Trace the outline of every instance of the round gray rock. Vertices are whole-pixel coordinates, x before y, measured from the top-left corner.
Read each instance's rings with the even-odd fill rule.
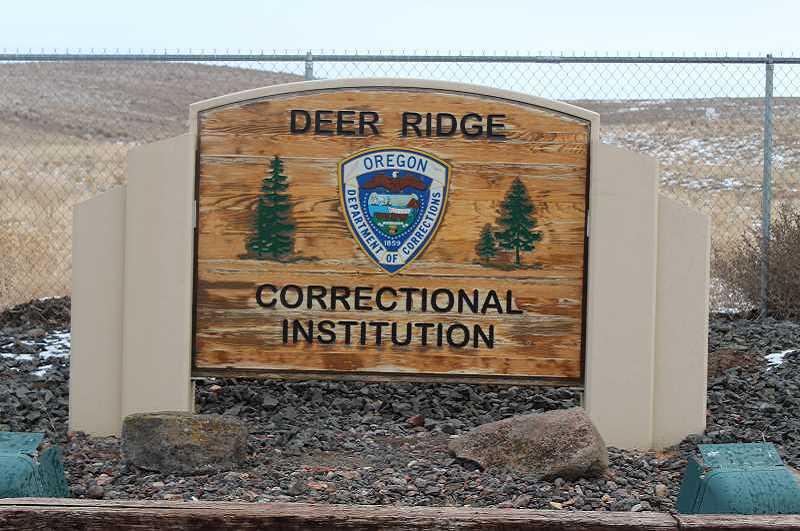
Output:
[[[224,471],[241,466],[246,458],[247,444],[247,430],[243,422],[236,418],[219,415],[198,415],[180,412],[160,412],[128,415],[124,420],[122,430],[122,453],[125,460],[141,468],[164,473],[191,474]]]
[[[582,408],[571,408],[540,413],[521,415],[482,425],[450,441],[449,449],[458,457],[476,462],[483,468],[498,467],[525,474],[539,475],[544,479],[559,477],[567,479],[599,475],[608,468],[607,449],[598,431]]]

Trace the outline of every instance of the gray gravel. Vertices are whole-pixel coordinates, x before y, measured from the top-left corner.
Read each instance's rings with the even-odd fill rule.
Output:
[[[104,494],[108,497],[159,498],[266,501],[295,501],[369,504],[450,505],[628,510],[672,510],[680,473],[685,463],[680,456],[610,450],[611,469],[607,477],[574,481],[541,481],[533,477],[490,470],[483,472],[470,463],[450,458],[446,447],[450,436],[482,423],[535,409],[549,409],[575,404],[576,396],[572,390],[456,385],[369,384],[322,382],[225,381],[206,382],[198,389],[198,405],[201,412],[228,413],[247,420],[250,431],[250,457],[242,471],[185,478],[159,474],[144,474],[117,463],[113,469],[105,468],[113,459],[84,455],[82,466],[71,467],[70,474],[81,475],[84,490],[101,473],[115,479]],[[71,457],[92,447],[99,453],[117,453],[119,448],[116,439],[93,442],[80,435],[67,446]],[[425,417],[424,426],[411,426],[412,413]]]
[[[0,312],[0,406],[0,431],[36,431],[45,432],[50,440],[63,440],[66,434],[66,420],[68,413],[68,366],[70,299],[66,297],[32,302]]]
[[[782,321],[769,318],[762,321],[718,317],[710,319],[709,328],[709,352],[727,349],[766,354],[791,349],[800,349],[800,323],[789,321]]]
[[[800,323],[767,319],[762,322],[742,320],[714,320],[710,325],[710,352],[726,349],[762,355],[784,353],[782,363],[775,365],[764,363],[756,367],[739,368],[733,367],[710,379],[708,392],[710,413],[706,433],[700,436],[689,437],[681,447],[688,450],[693,443],[766,442],[775,443],[786,463],[800,468]]]
[[[559,477],[549,482],[496,470],[479,470],[473,463],[456,460],[446,451],[449,438],[475,426],[517,414],[575,406],[580,399],[574,389],[470,385],[325,382],[317,381],[292,382],[208,379],[197,386],[197,409],[201,412],[234,415],[246,421],[250,431],[246,466],[233,472],[183,477],[142,471],[121,462],[117,438],[94,439],[79,433],[66,435],[68,357],[41,356],[69,348],[63,340],[68,320],[40,322],[31,319],[10,323],[0,313],[0,368],[6,376],[0,383],[0,429],[45,432],[64,447],[67,474],[74,495],[82,497],[203,500],[292,501],[363,504],[458,505],[598,510],[673,510],[686,456],[695,451],[696,442],[775,441],[787,461],[800,466],[800,387],[800,354],[787,353],[781,366],[763,363],[763,355],[800,347],[800,324],[776,321],[755,322],[714,318],[710,326],[710,351],[737,351],[751,362],[745,368],[729,367],[711,379],[709,394],[709,426],[706,434],[688,437],[678,448],[663,453],[609,450],[610,468],[605,477],[567,481]]]

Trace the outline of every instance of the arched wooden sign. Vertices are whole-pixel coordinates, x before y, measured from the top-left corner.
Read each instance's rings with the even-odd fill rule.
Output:
[[[581,383],[583,375],[589,162],[592,115],[577,108],[513,93],[446,83],[388,80],[301,83],[241,93],[197,104],[192,108],[197,141],[197,224],[193,369],[197,375],[229,372],[376,375],[380,377],[438,377],[458,380],[500,378]]]

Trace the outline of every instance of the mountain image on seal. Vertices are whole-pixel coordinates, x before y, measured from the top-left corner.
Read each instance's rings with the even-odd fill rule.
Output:
[[[389,175],[382,173],[377,173],[366,178],[361,185],[362,192],[367,204],[367,211],[373,227],[386,237],[396,237],[404,233],[412,227],[417,220],[422,203],[421,199],[427,192],[429,185],[421,176],[396,170]]]

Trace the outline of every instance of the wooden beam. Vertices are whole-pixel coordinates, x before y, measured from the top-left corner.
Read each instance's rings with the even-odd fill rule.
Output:
[[[670,515],[661,513],[630,513],[543,511],[523,509],[333,505],[319,505],[299,503],[277,503],[259,504],[212,502],[122,501],[102,501],[70,499],[26,499],[0,499],[0,530],[38,529],[59,530],[88,529],[157,529],[162,530],[235,528],[240,529],[313,530],[402,530],[433,529],[442,530],[521,531],[646,530],[661,531],[678,529],[676,522]]]
[[[534,530],[574,531],[595,530],[599,531],[686,530],[700,531],[723,530],[800,530],[800,515],[674,515],[651,512],[579,512],[457,507],[416,507],[277,503],[188,502],[30,498],[0,499],[0,530],[37,529],[60,530],[89,529],[114,529],[118,531],[129,529],[189,530],[230,528],[241,529],[309,530],[400,530],[407,531],[423,529],[499,531]]]
[[[549,386],[570,387],[576,391],[582,391],[583,387],[580,381],[558,378],[495,376],[417,374],[411,373],[373,373],[363,372],[355,374],[337,371],[316,372],[312,371],[291,371],[252,369],[211,369],[193,368],[191,377],[195,379],[212,378],[244,378],[294,381],[315,380],[349,381],[375,383],[385,382],[416,383],[461,383],[514,386]]]

